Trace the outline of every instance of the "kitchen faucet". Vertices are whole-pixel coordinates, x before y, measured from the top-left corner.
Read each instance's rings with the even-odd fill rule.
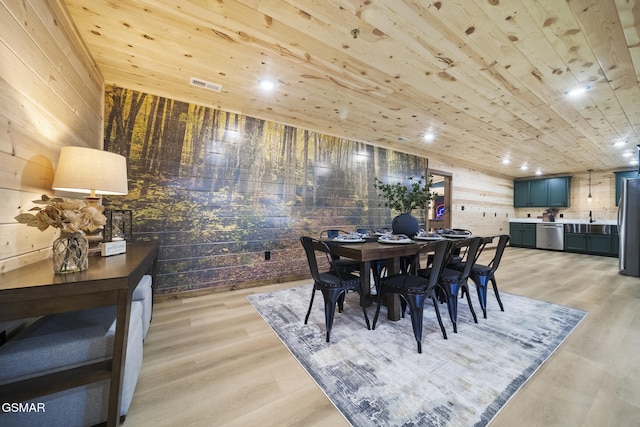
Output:
[[[589,223],[594,223],[595,221],[592,217],[592,212],[590,209],[589,214]]]

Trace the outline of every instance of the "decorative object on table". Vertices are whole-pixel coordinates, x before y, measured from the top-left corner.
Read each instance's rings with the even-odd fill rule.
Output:
[[[107,220],[104,229],[104,241],[107,242],[124,240],[128,242],[133,242],[132,223],[132,210],[105,209],[105,215]]]
[[[392,220],[392,229],[395,234],[404,234],[408,236],[414,236],[419,230],[419,224],[417,219],[411,214],[414,209],[422,209],[426,208],[427,203],[434,198],[434,194],[429,191],[432,181],[422,176],[417,180],[412,176],[407,179],[410,181],[409,187],[399,182],[392,184],[387,184],[375,177],[374,186],[379,192],[379,196],[385,198],[384,206],[401,213]]]
[[[29,211],[38,211],[34,214],[23,213],[15,217],[18,222],[30,226],[35,227],[42,231],[46,230],[50,226],[61,230],[60,235],[53,243],[53,261],[55,273],[71,273],[86,270],[88,266],[88,242],[86,238],[86,233],[91,233],[104,226],[106,219],[102,212],[104,208],[100,206],[88,206],[81,200],[53,198],[43,194],[40,199],[32,202],[46,206],[42,207],[34,207]]]
[[[108,256],[126,253],[127,246],[127,242],[124,240],[117,240],[119,241],[102,242],[100,246],[101,248],[101,254],[104,258],[104,256]]]
[[[475,324],[453,338],[444,341],[435,316],[426,318],[423,327],[424,352],[420,355],[411,344],[415,339],[409,316],[396,322],[385,321],[378,324],[375,331],[364,329],[357,293],[347,293],[339,326],[332,332],[332,343],[326,344],[324,337],[324,313],[313,309],[307,325],[303,324],[308,295],[313,284],[248,296],[249,301],[327,396],[352,426],[436,425],[441,426],[486,426],[510,399],[546,361],[588,313],[581,310],[506,293],[500,295],[510,310],[502,312],[495,306],[488,307],[490,320]],[[471,317],[466,309],[460,312],[460,322],[470,323]]]
[[[74,273],[88,269],[88,261],[89,245],[85,235],[81,232],[69,233],[65,232],[61,232],[59,237],[54,240],[52,248],[53,252],[52,256],[54,272],[58,274]]]
[[[52,187],[54,190],[77,193],[90,193],[85,198],[89,206],[96,207],[100,205],[101,195],[126,195],[128,191],[126,158],[118,154],[102,150],[83,147],[66,146],[62,148]],[[87,235],[90,243],[90,252],[100,253],[99,243],[103,241],[102,227]]]

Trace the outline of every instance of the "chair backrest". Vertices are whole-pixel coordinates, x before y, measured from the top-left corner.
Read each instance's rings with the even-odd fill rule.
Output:
[[[458,245],[467,245],[467,252],[466,257],[464,262],[465,264],[464,268],[461,272],[459,279],[461,281],[465,281],[469,276],[471,270],[476,261],[478,250],[483,240],[483,237],[474,237],[464,241],[458,242]],[[456,246],[454,244],[454,249]]]
[[[446,265],[446,260],[449,256],[452,243],[447,240],[441,240],[436,243],[436,245],[431,266],[431,274],[429,277],[429,282],[427,288],[428,289],[435,287],[439,279],[440,274]]]
[[[337,229],[326,229],[328,230],[323,230],[320,234],[320,239],[326,238],[331,239],[338,237],[341,234],[349,234],[349,233],[343,230]]]
[[[326,254],[329,264],[331,264],[331,260],[329,256],[330,250],[328,246],[323,242],[317,239],[311,238],[313,237],[304,236],[299,239],[305,251],[311,274],[313,279],[317,282],[321,281],[320,274],[318,267],[318,261],[316,251],[320,250]]]
[[[491,266],[490,274],[494,273],[498,267],[504,251],[507,244],[510,239],[510,236],[506,234],[500,236],[499,240],[494,257],[489,264],[490,268]]]
[[[449,258],[450,252],[451,242],[443,239],[437,242],[435,246],[435,250],[431,264],[431,271],[428,288],[435,286],[441,273],[445,266],[445,260]],[[406,283],[408,276],[417,275],[417,273],[420,269],[420,258],[421,254],[431,252],[433,245],[428,243],[419,247],[414,256],[407,256],[406,259],[411,261],[408,265],[404,267],[402,273],[404,276],[404,283]]]

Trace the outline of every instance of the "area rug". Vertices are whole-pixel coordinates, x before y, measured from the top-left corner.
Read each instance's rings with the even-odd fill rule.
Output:
[[[488,301],[488,318],[478,317],[479,324],[474,324],[464,299],[459,305],[458,333],[454,334],[444,305],[440,306],[448,336],[447,340],[443,339],[431,303],[426,303],[423,332],[423,354],[418,354],[409,315],[396,322],[387,319],[384,306],[375,330],[367,330],[356,293],[347,294],[343,313],[336,313],[330,343],[326,343],[322,293],[317,292],[308,325],[303,324],[312,289],[310,285],[248,296],[250,302],[352,426],[485,426],[560,345],[587,314],[583,311],[501,292],[505,312],[500,311],[495,299]],[[367,309],[372,321],[375,310],[375,305]]]

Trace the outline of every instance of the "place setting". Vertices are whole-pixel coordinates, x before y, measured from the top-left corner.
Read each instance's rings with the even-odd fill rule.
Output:
[[[350,233],[343,233],[331,239],[332,242],[343,243],[362,243],[366,241],[365,237],[361,233],[355,232]]]
[[[378,242],[388,244],[410,244],[415,242],[413,240],[404,234],[397,234],[387,233],[378,237]]]
[[[437,241],[442,240],[445,238],[439,234],[435,232],[428,232],[423,229],[422,229],[413,237],[415,240],[428,241]]]

